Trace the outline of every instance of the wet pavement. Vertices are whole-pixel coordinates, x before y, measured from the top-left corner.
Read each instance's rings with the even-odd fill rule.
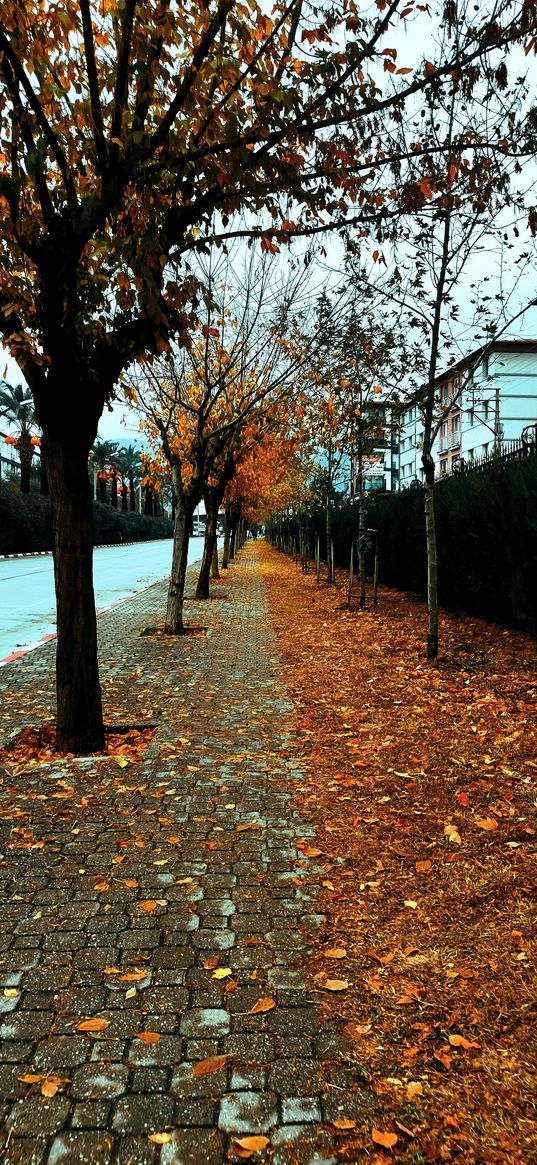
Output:
[[[98,618],[108,720],[157,723],[157,732],[142,763],[119,766],[117,758],[62,759],[4,777],[0,799],[2,838],[0,865],[0,1108],[3,1120],[1,1162],[25,1165],[78,1165],[82,1162],[130,1165],[213,1165],[239,1159],[243,1137],[262,1136],[268,1140],[251,1158],[280,1164],[327,1165],[338,1160],[335,1119],[363,1119],[373,1098],[360,1091],[345,1059],[347,1041],[337,1025],[321,1025],[316,987],[308,977],[308,944],[324,922],[316,900],[323,871],[307,852],[315,830],[298,812],[292,795],[301,773],[293,752],[290,702],[283,687],[254,545],[248,543],[208,603],[187,602],[188,621],[198,632],[176,641],[140,634],[161,618],[166,588],[159,583]],[[54,644],[47,644],[0,670],[3,741],[32,719],[32,693],[40,716],[52,702]]]

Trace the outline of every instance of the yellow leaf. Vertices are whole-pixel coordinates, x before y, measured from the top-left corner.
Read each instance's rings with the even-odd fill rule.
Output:
[[[276,1003],[275,1000],[269,997],[261,997],[250,1010],[248,1014],[255,1014],[267,1012],[276,1007]]]
[[[125,998],[128,999],[135,997],[137,992],[136,993],[136,988],[132,987],[127,990],[125,994]]]
[[[144,1032],[137,1033],[136,1037],[146,1044],[154,1044],[159,1042],[161,1038],[160,1033],[149,1031],[142,1031]]]
[[[168,1144],[171,1140],[171,1135],[166,1132],[154,1132],[156,1133],[148,1134],[148,1138],[151,1142],[160,1145]]]
[[[128,759],[124,757],[116,757],[116,762],[118,766],[122,768],[126,767],[129,763]]]
[[[413,1100],[417,1096],[423,1094],[423,1086],[420,1082],[410,1081],[407,1086],[406,1096],[408,1100]]]
[[[371,1133],[372,1139],[375,1143],[380,1145],[388,1149],[393,1148],[396,1144],[398,1140],[397,1134],[391,1133],[385,1133],[377,1129],[373,1128]]]
[[[418,905],[417,901],[413,900],[404,900],[404,905],[412,909],[416,909]]]
[[[101,1017],[92,1017],[92,1018],[82,1021],[75,1025],[75,1030],[83,1032],[96,1032],[104,1030],[109,1026],[109,1021]]]
[[[323,989],[333,992],[337,992],[345,990],[349,987],[349,981],[345,979],[328,979],[323,983],[321,985]]]
[[[11,999],[16,998],[20,993],[19,989],[11,988],[4,988],[3,993],[4,998]]]
[[[212,978],[219,980],[227,978],[231,976],[232,972],[230,968],[219,968],[213,971]]]

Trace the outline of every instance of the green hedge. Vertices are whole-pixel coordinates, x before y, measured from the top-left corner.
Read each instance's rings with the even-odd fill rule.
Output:
[[[457,474],[439,483],[435,491],[439,597],[443,605],[531,631],[537,631],[537,457],[533,456],[501,467],[493,464],[484,471]],[[376,498],[369,507],[368,524],[379,529],[381,579],[390,585],[425,593],[426,579],[426,552],[422,488],[411,488],[396,494]]]
[[[0,481],[0,554],[27,553],[52,550],[52,525],[50,499],[37,494],[22,495],[14,490],[12,486]],[[94,544],[99,545],[143,541],[173,537],[173,523],[164,517],[154,518],[143,514],[118,511],[111,507],[94,502]]]
[[[442,605],[537,633],[537,457],[533,456],[501,466],[492,463],[485,470],[462,472],[440,481],[435,489],[439,598]],[[426,595],[426,549],[422,487],[416,485],[396,493],[368,496],[366,525],[379,531],[380,581],[403,590],[411,590]],[[336,565],[348,570],[351,533],[357,534],[358,517],[356,507],[340,500],[334,507],[333,524]],[[320,509],[310,511],[306,519],[312,548],[316,533],[320,534],[321,556],[325,559],[324,514]],[[296,532],[300,524],[298,520],[286,524]],[[372,572],[372,556],[369,552],[368,569]]]

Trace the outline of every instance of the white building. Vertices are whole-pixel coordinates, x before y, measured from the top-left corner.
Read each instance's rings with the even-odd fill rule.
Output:
[[[534,443],[537,435],[537,339],[496,341],[471,353],[437,378],[438,392],[438,407],[447,410],[434,443],[433,452],[438,478],[452,473],[461,460],[467,465],[489,458],[496,451],[505,451],[520,443],[524,437]],[[398,485],[394,479],[394,488],[403,488],[415,480],[424,480],[421,459],[422,426],[419,408],[413,405],[403,410],[400,416]]]

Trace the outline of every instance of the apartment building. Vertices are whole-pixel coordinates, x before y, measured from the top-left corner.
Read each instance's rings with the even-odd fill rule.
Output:
[[[437,476],[442,477],[452,473],[461,461],[468,465],[479,459],[487,458],[497,449],[504,449],[521,440],[524,432],[535,440],[537,421],[537,339],[521,339],[496,341],[471,353],[438,377],[438,413],[445,411],[433,448]],[[399,414],[399,470],[392,488],[403,488],[413,481],[424,479],[421,461],[422,427],[420,410],[414,405],[409,405]]]

